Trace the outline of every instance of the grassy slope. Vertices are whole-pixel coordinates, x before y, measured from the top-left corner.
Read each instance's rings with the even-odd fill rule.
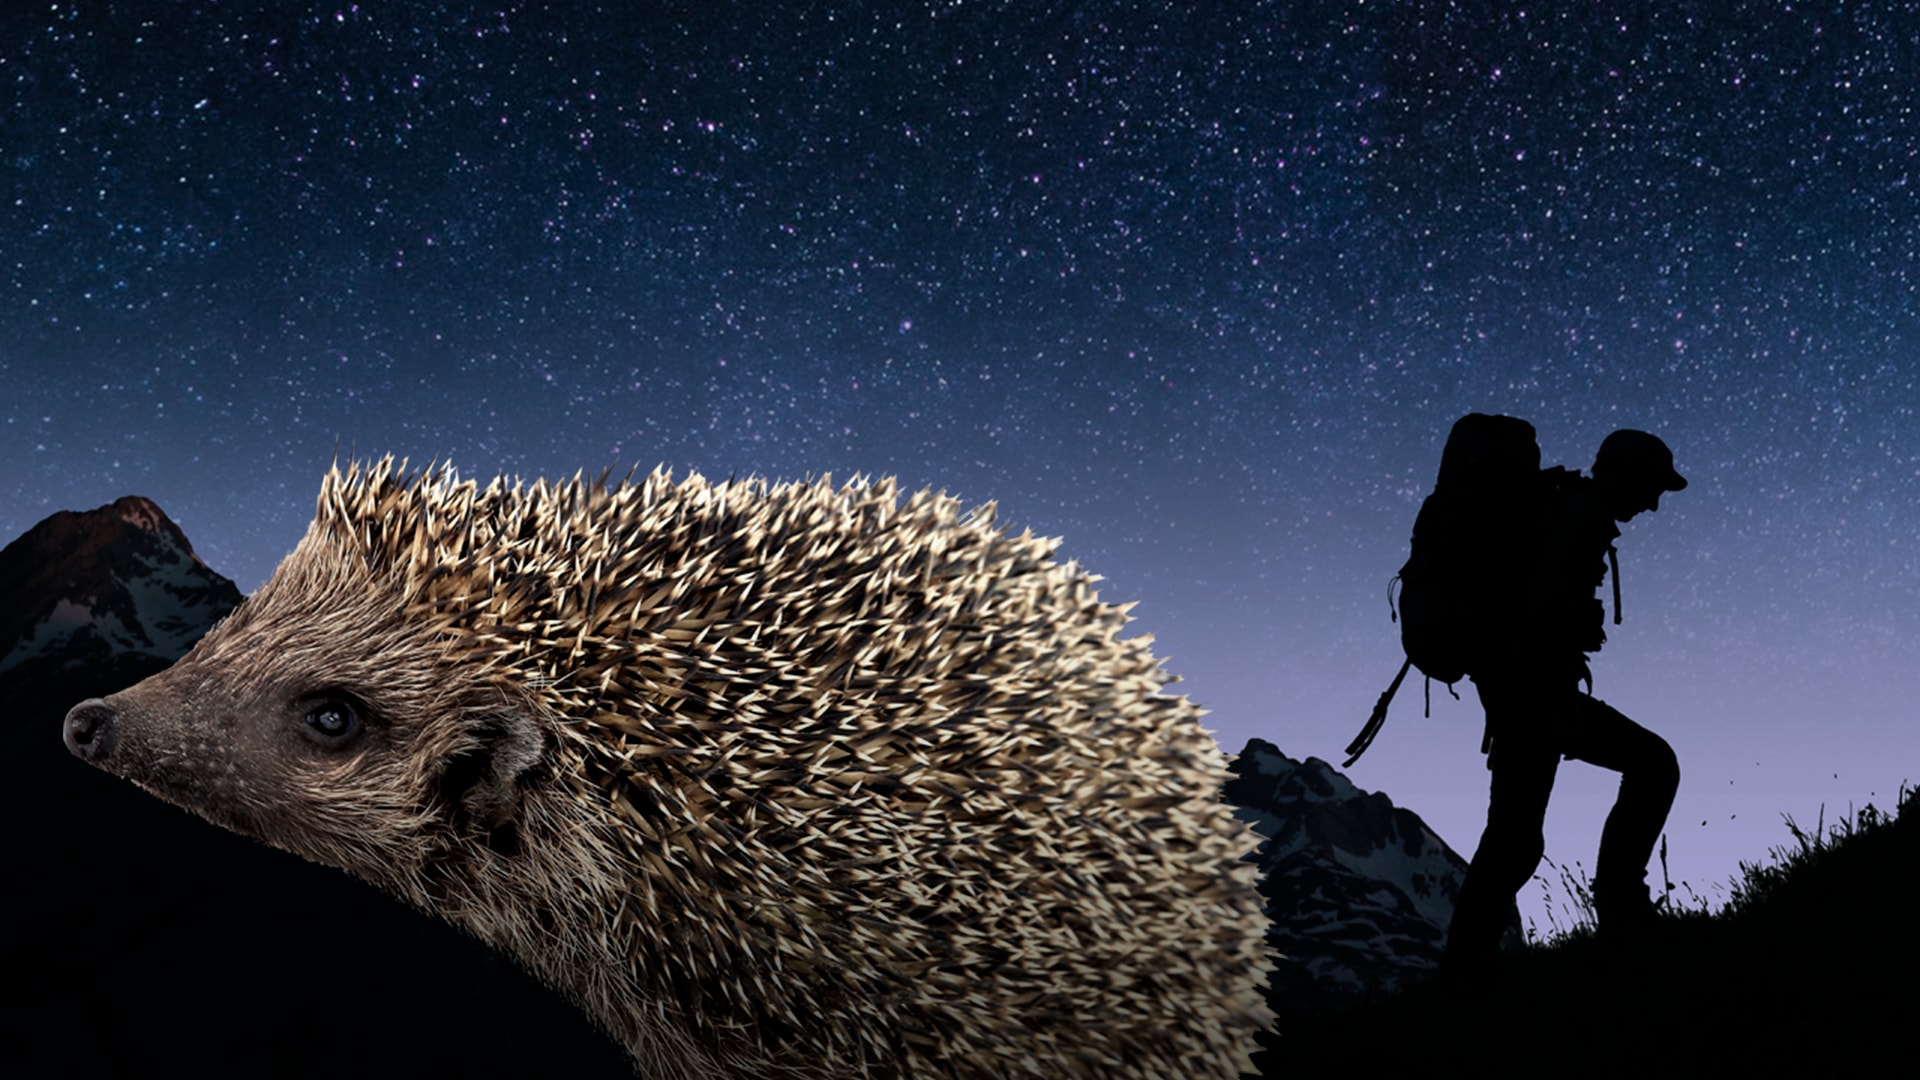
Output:
[[[1870,806],[1830,830],[1803,831],[1788,820],[1798,846],[1774,850],[1770,864],[1749,867],[1720,912],[1690,911],[1661,920],[1657,933],[1633,949],[1608,948],[1583,928],[1509,958],[1493,991],[1477,998],[1424,987],[1325,1024],[1284,1026],[1262,1060],[1265,1076],[1788,1076],[1884,1075],[1887,1063],[1904,1060],[1910,1068],[1920,1039],[1920,937],[1920,792],[1905,791],[1897,814],[1883,815]]]

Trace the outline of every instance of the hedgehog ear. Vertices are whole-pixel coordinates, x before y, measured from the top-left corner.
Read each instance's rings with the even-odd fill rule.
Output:
[[[544,749],[539,729],[532,719],[515,709],[484,713],[473,721],[469,730],[475,744],[451,760],[440,778],[442,795],[490,830],[510,825],[519,808],[518,780],[539,761]]]

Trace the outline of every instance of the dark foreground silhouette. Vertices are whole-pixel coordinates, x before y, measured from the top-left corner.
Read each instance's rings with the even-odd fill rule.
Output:
[[[1679,763],[1667,742],[1594,696],[1588,658],[1606,642],[1604,605],[1595,594],[1612,571],[1615,623],[1620,621],[1618,525],[1659,507],[1661,495],[1687,487],[1665,442],[1646,432],[1623,428],[1603,440],[1588,476],[1559,466],[1544,469],[1533,425],[1514,417],[1473,413],[1455,422],[1446,441],[1435,488],[1422,504],[1413,529],[1411,556],[1397,575],[1407,662],[1350,748],[1349,766],[1372,740],[1409,665],[1448,685],[1470,676],[1486,712],[1482,749],[1492,774],[1488,816],[1449,926],[1442,974],[1452,989],[1476,990],[1491,976],[1506,913],[1544,855],[1543,821],[1561,759],[1585,761],[1622,774],[1619,797],[1602,830],[1594,896],[1601,932],[1618,944],[1649,929],[1654,915],[1644,875],[1679,784]]]
[[[1663,915],[1639,938],[1621,945],[1603,941],[1584,927],[1548,947],[1534,947],[1503,959],[1491,987],[1477,994],[1431,983],[1334,1018],[1304,1024],[1285,1014],[1255,1060],[1270,1077],[1392,1077],[1842,1076],[1896,1074],[1914,1059],[1912,1013],[1920,961],[1920,920],[1913,919],[1912,868],[1920,863],[1920,792],[1905,790],[1895,815],[1882,815],[1871,806],[1826,833],[1793,829],[1798,847],[1775,849],[1773,864],[1750,868],[1721,912]]]

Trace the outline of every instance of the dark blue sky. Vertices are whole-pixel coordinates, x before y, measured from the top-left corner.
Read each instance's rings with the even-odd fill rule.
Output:
[[[1920,774],[1912,645],[1920,628],[1920,321],[1914,270],[1920,247],[1920,14],[1907,5],[1645,4],[1626,15],[1517,8],[1474,14],[1442,4],[1246,3],[1224,12],[1145,2],[555,5],[252,5],[188,2],[38,4],[0,18],[0,454],[0,534],[14,536],[48,513],[145,493],[178,519],[207,561],[251,591],[299,538],[335,447],[526,476],[657,464],[714,475],[885,474],[1000,506],[1002,522],[1055,536],[1134,613],[1231,751],[1258,735],[1296,756],[1336,758],[1400,659],[1385,593],[1450,421],[1472,409],[1533,419],[1548,460],[1583,466],[1608,430],[1639,426],[1665,435],[1693,484],[1621,541],[1628,620],[1596,663],[1597,693],[1675,742],[1685,777],[1669,832],[1672,873],[1702,889],[1788,837],[1778,818],[1892,797]],[[1417,809],[1465,854],[1485,812],[1476,704],[1442,698],[1423,722],[1416,684],[1353,779]],[[1590,867],[1611,775],[1567,765],[1550,819],[1549,856]]]

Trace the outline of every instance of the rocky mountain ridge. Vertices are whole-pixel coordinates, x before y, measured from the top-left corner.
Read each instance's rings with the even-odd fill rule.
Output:
[[[232,581],[206,566],[177,525],[148,498],[131,495],[89,512],[62,511],[48,517],[0,551],[0,672],[24,668],[46,673],[146,659],[169,663],[185,653],[216,620],[239,604],[243,596]]]
[[[1340,1012],[1423,981],[1438,966],[1454,904],[1468,864],[1410,809],[1395,806],[1386,794],[1361,790],[1334,767],[1317,757],[1296,761],[1257,737],[1232,761],[1224,795],[1264,838],[1258,854],[1275,949],[1283,956],[1273,978],[1272,1002],[1282,1017],[1318,1017]],[[1507,943],[1516,949],[1523,940],[1517,908],[1511,915]]]

